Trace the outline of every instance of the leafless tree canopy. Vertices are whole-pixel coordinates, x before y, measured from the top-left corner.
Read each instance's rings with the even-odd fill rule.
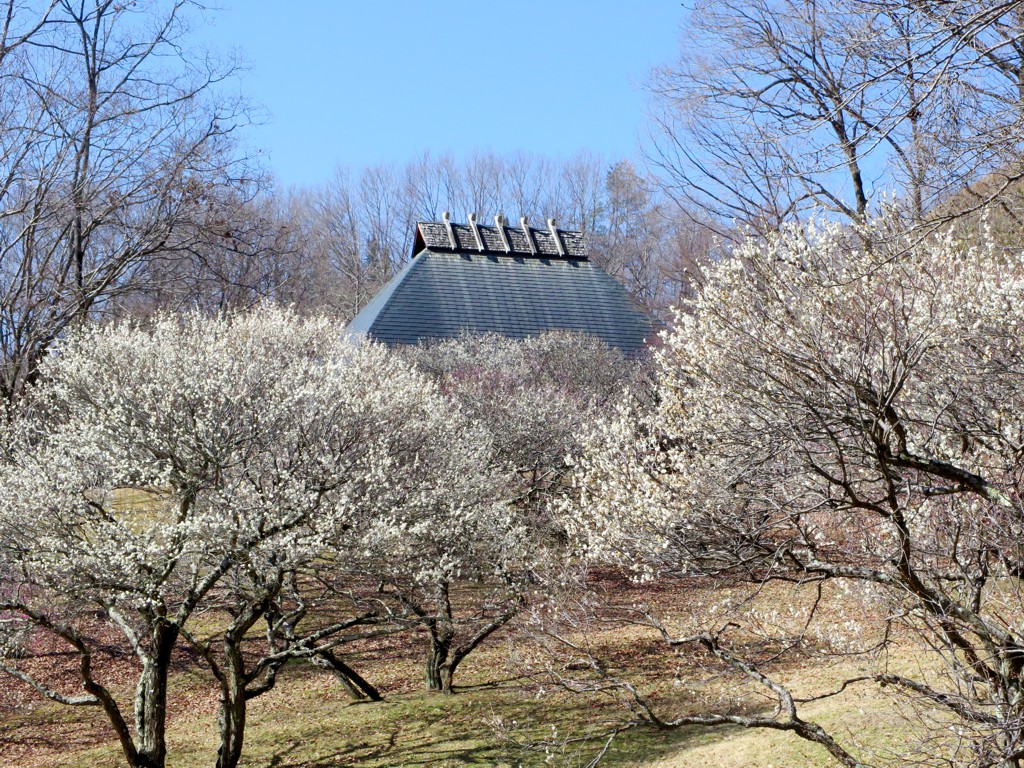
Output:
[[[213,88],[233,71],[231,66],[185,47],[189,20],[202,7],[193,1],[116,3],[111,0],[75,0],[29,5],[11,0],[3,8],[4,25],[0,43],[0,271],[0,393],[10,399],[34,376],[39,361],[59,333],[107,306],[112,299],[139,288],[150,262],[187,253],[206,238],[210,215],[246,172],[231,150],[230,134],[245,117],[240,103],[210,98]]]
[[[516,221],[521,214],[538,224],[551,215],[564,228],[584,231],[592,257],[624,285],[639,305],[660,314],[691,289],[695,277],[717,245],[700,214],[684,215],[676,203],[665,197],[654,180],[626,161],[611,164],[589,154],[559,162],[535,155],[473,155],[463,161],[427,154],[404,165],[338,169],[328,183],[318,187],[257,191],[250,185],[224,193],[203,209],[203,236],[186,251],[148,261],[141,287],[116,303],[119,311],[145,316],[158,309],[202,308],[217,311],[248,307],[268,299],[293,305],[305,311],[328,311],[347,322],[410,259],[416,221],[439,220],[445,210],[462,219],[472,211],[487,220],[501,212]]]
[[[1021,3],[1015,0],[993,3],[956,0],[949,2],[875,2],[871,0],[732,0],[697,3],[689,18],[679,63],[656,72],[652,85],[659,107],[650,156],[664,171],[671,194],[716,216],[767,231],[821,208],[848,221],[860,221],[882,203],[898,203],[914,221],[951,212],[949,208],[936,212],[934,207],[987,174],[997,178],[973,208],[990,201],[1020,176],[1021,122]]]

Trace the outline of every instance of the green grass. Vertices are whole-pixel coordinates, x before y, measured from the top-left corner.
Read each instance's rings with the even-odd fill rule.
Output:
[[[529,751],[515,743],[550,737],[552,723],[564,734],[581,737],[619,714],[615,707],[564,696],[538,698],[530,688],[513,681],[462,688],[454,697],[420,691],[388,695],[384,702],[352,704],[335,681],[306,667],[295,667],[272,692],[251,702],[243,765],[285,768],[318,768],[412,766],[529,766],[575,764],[577,756],[589,759],[604,742],[593,740],[568,746],[551,760],[542,752]],[[197,697],[191,710],[178,707],[169,727],[170,766],[195,768],[211,766],[217,748],[214,701]],[[630,765],[668,755],[692,736],[682,733],[665,734],[652,731],[635,731],[622,737],[609,753],[607,765]],[[68,768],[112,768],[125,765],[115,744],[109,743],[50,756],[44,764]],[[64,728],[79,720],[81,713],[47,704],[22,718],[16,732],[57,725],[56,716]],[[200,687],[195,679],[189,685],[177,687],[176,698],[187,697]],[[497,721],[503,722],[508,735],[498,735]],[[470,671],[463,682],[468,683],[479,676]],[[101,718],[92,725],[103,727]]]
[[[298,662],[286,667],[275,690],[251,702],[243,765],[253,768],[316,768],[416,766],[584,766],[603,744],[602,734],[625,717],[623,708],[606,698],[574,696],[551,691],[539,696],[536,683],[517,677],[516,667],[529,652],[529,641],[512,630],[468,658],[455,680],[460,692],[450,697],[421,691],[422,636],[350,653],[344,657],[386,694],[384,702],[352,704],[339,684],[329,675]],[[834,766],[825,751],[790,734],[728,727],[663,731],[639,727],[618,736],[602,765],[638,768],[727,768],[751,766]],[[603,658],[632,679],[667,715],[737,706],[749,710],[767,706],[756,690],[704,674],[703,661],[666,649],[650,630],[618,626],[602,631],[596,639]],[[49,703],[0,714],[0,765],[49,766],[56,768],[119,768],[124,762],[101,713],[94,709],[72,709]],[[804,706],[800,714],[833,730],[842,743],[863,757],[903,751],[911,736],[911,726],[899,718],[897,704],[873,684],[861,682],[841,695]],[[199,666],[179,665],[172,676],[168,738],[172,768],[206,768],[213,764],[217,746],[216,711],[217,693],[211,676]],[[834,689],[838,680],[869,671],[870,661],[826,659],[808,653],[772,667],[770,672],[803,696]],[[890,671],[907,671],[921,656],[908,648],[886,659]],[[552,725],[568,744],[548,754],[521,746],[552,738]],[[126,707],[130,706],[130,688],[118,689]]]
[[[548,755],[523,749],[519,744],[550,737],[553,724],[560,736],[578,739],[599,734],[622,713],[613,703],[556,694],[538,698],[532,688],[514,680],[464,689],[450,697],[420,691],[393,693],[380,703],[352,704],[332,678],[301,665],[288,670],[277,689],[251,702],[244,765],[254,768],[317,768],[415,766],[498,766],[585,765],[604,742],[597,739],[575,742]],[[628,731],[617,738],[602,764],[610,766],[650,766],[707,768],[711,766],[831,766],[826,752],[791,735],[734,728],[690,728],[667,732],[645,728]],[[216,752],[215,701],[198,675],[175,686],[176,707],[169,726],[170,763],[174,768],[207,768]],[[868,686],[852,695],[807,706],[806,714],[834,728],[869,740],[871,748],[899,747],[906,735],[892,715],[892,703]],[[90,748],[81,743],[103,735],[103,720],[90,710],[91,724],[81,726],[81,712],[46,704],[25,717],[14,731],[24,733],[43,726],[52,730],[83,729],[79,743],[36,764],[67,768],[114,768],[124,764],[116,745],[108,741]],[[501,649],[488,650],[462,678],[465,685],[493,678]],[[836,670],[809,670],[795,679],[813,678],[816,686]],[[684,692],[675,704],[686,707],[690,695]]]

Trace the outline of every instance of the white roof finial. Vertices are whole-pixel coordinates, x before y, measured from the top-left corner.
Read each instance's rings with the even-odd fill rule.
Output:
[[[502,213],[498,213],[494,218],[495,224],[506,253],[510,253],[512,249],[505,229],[505,218]]]
[[[476,213],[471,211],[468,215],[469,225],[471,229],[479,251],[482,252],[485,250],[484,244],[476,220]]]
[[[458,250],[458,246],[453,229],[451,224],[449,211],[444,211],[442,215],[442,219],[446,230],[450,246],[454,250]]]
[[[527,240],[531,253],[536,255],[538,251],[528,224],[527,217],[525,216],[521,216],[520,221],[523,232]]]
[[[547,223],[549,231],[555,243],[557,249],[560,256],[566,256],[567,254],[565,247],[562,241],[554,218],[548,218]]]

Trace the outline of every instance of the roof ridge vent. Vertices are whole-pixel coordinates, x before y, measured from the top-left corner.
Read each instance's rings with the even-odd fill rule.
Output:
[[[532,233],[528,224],[527,216],[521,216],[520,221],[521,226],[528,243],[532,255],[536,255],[538,251],[536,244],[534,241]]]
[[[476,212],[469,212],[468,217],[469,225],[472,231],[479,251],[482,252],[485,250],[484,244],[476,220]]]
[[[509,241],[505,227],[506,222],[504,214],[500,213],[494,216],[494,221],[506,253],[508,253],[512,251],[511,245]]]
[[[450,218],[450,211],[444,211],[442,215],[443,222],[446,230],[450,246],[454,250],[458,250],[458,246]]]
[[[555,242],[559,255],[563,257],[567,256],[567,252],[556,224],[556,220],[553,218],[547,218],[547,226],[552,237]]]

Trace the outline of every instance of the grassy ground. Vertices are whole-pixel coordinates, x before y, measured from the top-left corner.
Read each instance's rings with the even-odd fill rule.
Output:
[[[511,630],[469,658],[457,675],[458,695],[447,697],[420,690],[420,646],[401,640],[345,657],[386,694],[383,703],[352,704],[332,677],[300,663],[287,668],[275,690],[251,702],[244,765],[254,768],[340,768],[344,766],[584,766],[605,742],[600,734],[623,721],[624,710],[606,697],[538,691],[539,682],[519,675],[528,640]],[[832,766],[825,751],[787,734],[731,728],[664,731],[639,727],[618,736],[602,765],[695,768],[743,766]],[[650,630],[611,625],[596,634],[595,650],[623,671],[667,712],[700,711],[716,705],[758,710],[766,705],[755,692],[726,678],[708,677],[705,661],[667,651]],[[124,763],[101,714],[93,709],[71,709],[38,701],[27,694],[0,708],[0,765],[113,768]],[[807,705],[805,716],[821,720],[864,754],[901,750],[910,733],[892,700],[871,684],[858,684],[840,696]],[[216,697],[211,678],[196,665],[183,661],[175,674],[169,722],[170,766],[188,768],[212,766],[216,749]],[[841,677],[863,673],[865,662],[803,655],[771,667],[800,696],[830,691]],[[570,742],[546,752],[526,745],[552,739]],[[890,668],[912,664],[912,652],[889,658]]]

